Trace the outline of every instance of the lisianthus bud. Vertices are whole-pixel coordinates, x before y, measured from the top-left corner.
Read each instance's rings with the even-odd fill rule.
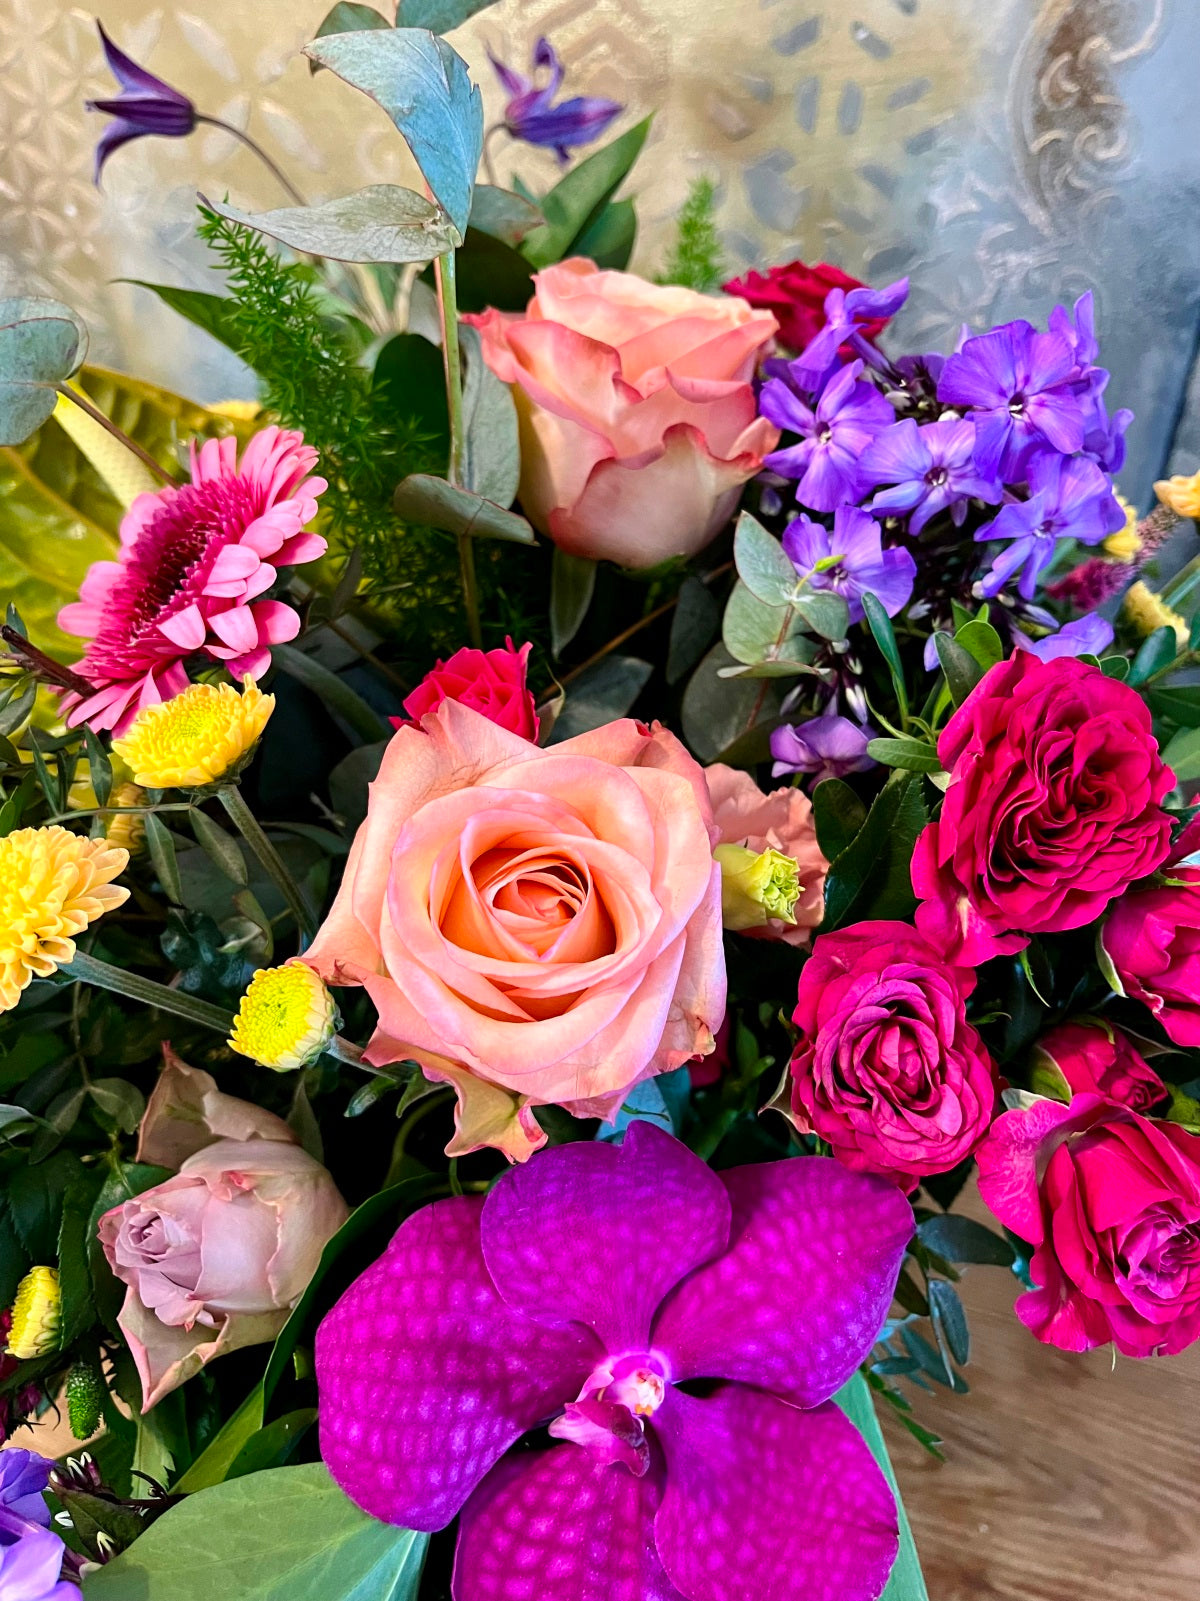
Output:
[[[261,694],[251,676],[245,675],[241,694],[230,685],[194,684],[167,701],[144,707],[123,737],[113,741],[113,750],[132,771],[134,782],[145,788],[200,788],[235,777],[248,760],[274,709],[274,696]]]
[[[338,1014],[332,996],[318,975],[310,968],[297,962],[256,972],[242,998],[229,1041],[234,1050],[277,1072],[302,1068],[313,1062],[330,1043],[338,1025]]]
[[[60,1335],[62,1297],[57,1269],[47,1266],[35,1266],[20,1281],[12,1311],[12,1321],[8,1339],[7,1353],[20,1360],[29,1360],[49,1354],[57,1348]]]
[[[757,853],[742,845],[721,844],[713,852],[722,872],[722,916],[725,929],[736,931],[762,926],[773,917],[794,925],[793,910],[801,892],[797,861],[772,847]]]

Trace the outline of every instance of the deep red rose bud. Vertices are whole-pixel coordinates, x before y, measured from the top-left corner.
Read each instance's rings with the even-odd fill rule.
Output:
[[[975,985],[974,972],[949,965],[939,951],[907,923],[871,920],[816,938],[812,956],[802,971],[793,1021],[802,1033],[791,1063],[793,1120],[802,1131],[818,1134],[847,1167],[884,1176],[909,1189],[924,1176],[949,1170],[971,1154],[985,1134],[997,1106],[997,1081],[992,1059],[965,1014],[965,1002]]]
[[[504,648],[485,651],[464,646],[445,662],[439,662],[402,704],[408,718],[391,718],[394,728],[417,722],[448,699],[462,703],[507,730],[535,742],[539,727],[534,698],[527,686],[527,661],[532,646],[527,643],[518,650],[508,638]]]
[[[808,265],[799,260],[772,268],[765,274],[752,271],[723,285],[724,292],[742,297],[755,309],[772,311],[779,322],[779,337],[784,344],[798,352],[807,346],[825,324],[824,300],[832,288],[840,288],[847,291],[867,286],[835,266],[824,263]],[[872,342],[878,339],[889,319],[881,317],[862,325],[861,333]]]
[[[1125,1034],[1104,1020],[1070,1021],[1052,1030],[1038,1041],[1034,1058],[1034,1088],[1063,1101],[1078,1093],[1094,1093],[1140,1113],[1148,1113],[1168,1096],[1167,1086]]]

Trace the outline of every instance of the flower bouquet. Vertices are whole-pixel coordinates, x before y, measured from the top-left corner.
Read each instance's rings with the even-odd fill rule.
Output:
[[[655,281],[628,272],[637,212],[620,193],[650,130],[642,121],[597,147],[625,108],[563,93],[559,58],[542,40],[529,75],[494,61],[509,100],[503,124],[485,133],[478,87],[445,37],[481,0],[401,0],[399,23],[342,0],[305,52],[331,92],[369,95],[412,155],[414,180],[307,204],[264,151],[288,204],[256,214],[201,196],[210,287],[143,286],[244,359],[258,399],[206,407],[86,363],[86,331],[67,306],[33,298],[0,303],[0,520],[30,560],[10,588],[0,670],[0,1434],[61,1405],[81,1448],[55,1464],[17,1444],[0,1456],[0,1592],[6,1601],[277,1601],[533,1601],[924,1600],[926,1593],[875,1409],[936,1454],[921,1402],[934,1384],[964,1393],[969,1328],[955,1285],[970,1264],[1016,1276],[1016,1314],[1038,1341],[1141,1358],[1177,1352],[1200,1336],[1200,842],[1189,794],[1200,774],[1200,642],[1190,566],[1163,584],[1157,554],[1176,522],[1200,514],[1197,481],[1171,480],[1145,517],[1116,494],[1130,413],[1108,408],[1090,301],[963,336],[952,353],[903,352],[888,329],[908,291],[797,263],[724,282],[713,184],[696,182]],[[183,138],[208,117],[101,35],[114,77],[96,169],[141,136]],[[566,171],[545,194],[496,174],[521,141],[557,151]],[[992,1224],[955,1208],[975,1181]]]

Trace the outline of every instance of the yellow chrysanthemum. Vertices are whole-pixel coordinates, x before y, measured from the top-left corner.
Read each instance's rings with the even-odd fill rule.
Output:
[[[20,1281],[12,1311],[12,1322],[7,1345],[8,1354],[20,1360],[29,1360],[46,1355],[57,1349],[60,1337],[62,1301],[58,1270],[47,1266],[35,1266]]]
[[[1200,519],[1200,471],[1190,476],[1177,475],[1154,483],[1155,494],[1160,502],[1181,517]]]
[[[113,741],[113,750],[131,769],[135,783],[146,788],[201,788],[234,774],[249,755],[265,727],[275,706],[274,696],[261,694],[251,677],[245,677],[241,694],[230,685],[195,684],[167,702],[143,708],[123,737]]]
[[[1159,595],[1149,589],[1144,582],[1140,580],[1131,585],[1124,598],[1122,610],[1123,617],[1142,637],[1146,637],[1159,627],[1168,626],[1172,627],[1181,646],[1186,644],[1189,636],[1188,624],[1180,615],[1167,606]]]
[[[1142,550],[1143,542],[1137,531],[1139,517],[1136,508],[1119,493],[1115,491],[1117,500],[1125,513],[1126,520],[1123,528],[1108,536],[1103,542],[1102,548],[1107,555],[1124,564],[1131,564]]]
[[[796,860],[772,848],[759,853],[737,844],[721,844],[713,853],[722,870],[722,914],[724,927],[735,932],[762,926],[770,919],[775,917],[789,924],[794,924],[793,910],[801,891]]]
[[[229,1041],[234,1050],[273,1070],[284,1071],[299,1069],[314,1061],[332,1040],[339,1020],[333,998],[319,976],[301,962],[291,962],[279,967],[256,971],[242,998]]]
[[[145,814],[126,811],[106,814],[103,819],[105,836],[110,844],[124,849],[132,856],[140,854],[145,849]],[[122,783],[113,787],[108,803],[114,807],[133,807],[142,804],[145,799],[145,792],[139,785],[132,783]]]
[[[22,828],[0,839],[0,1011],[13,1008],[32,978],[47,976],[72,961],[76,952],[73,937],[106,912],[125,902],[129,892],[111,882],[126,868],[128,853],[104,840],[90,840],[54,824],[38,828]]]

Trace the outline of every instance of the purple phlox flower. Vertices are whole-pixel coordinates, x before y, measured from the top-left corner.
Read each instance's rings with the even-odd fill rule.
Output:
[[[556,52],[547,38],[540,37],[535,47],[530,77],[517,73],[489,53],[493,68],[510,97],[504,109],[504,125],[513,137],[534,145],[554,149],[563,164],[569,159],[569,148],[589,143],[601,136],[623,109],[619,103],[604,98],[581,96],[551,104],[563,81],[564,69]],[[546,80],[539,85],[538,74],[547,72]]]
[[[1034,641],[1017,629],[1013,629],[1012,640],[1014,647],[1034,655],[1043,661],[1088,654],[1097,656],[1112,643],[1114,632],[1111,624],[1096,612],[1087,616],[1073,619],[1056,632]]]
[[[759,412],[778,427],[800,434],[800,442],[765,456],[765,466],[798,481],[796,493],[799,502],[818,511],[832,511],[859,494],[858,458],[872,439],[895,419],[892,407],[873,385],[859,380],[864,365],[858,360],[836,370],[813,406],[788,378],[772,377],[764,385],[759,398]]]
[[[982,585],[983,596],[994,596],[1019,569],[1018,593],[1028,601],[1034,597],[1039,576],[1053,558],[1057,539],[1070,536],[1085,544],[1096,544],[1125,524],[1125,514],[1113,494],[1110,481],[1092,459],[1085,457],[1068,458],[1052,452],[1038,452],[1028,464],[1029,499],[1004,505],[995,519],[975,532],[975,541],[1009,540],[1009,548],[996,557]]]
[[[867,753],[867,744],[878,735],[871,726],[858,724],[840,715],[827,713],[797,725],[786,725],[776,728],[769,737],[773,760],[772,777],[795,773],[813,774],[817,783],[829,778],[840,777],[873,767],[876,763]]]
[[[799,376],[812,385],[837,361],[839,347],[848,342],[868,359],[878,359],[875,351],[859,333],[864,325],[888,319],[899,310],[907,298],[909,283],[908,278],[902,278],[880,290],[865,287],[848,290],[832,288],[824,300],[826,324],[809,343],[795,362]]]
[[[21,1518],[48,1528],[50,1523],[49,1511],[43,1495],[55,1464],[53,1460],[31,1451],[19,1448],[10,1448],[0,1453],[0,1507]]]
[[[101,112],[115,119],[103,132],[95,150],[94,181],[98,183],[102,169],[109,156],[124,143],[143,136],[185,137],[194,130],[197,120],[196,108],[186,96],[136,63],[109,39],[102,24],[96,22],[107,64],[121,90],[114,98],[88,101],[87,109]]]
[[[923,666],[926,672],[936,671],[940,666],[940,659],[938,655],[935,635],[931,634],[926,640],[923,649]]]
[[[947,358],[938,352],[898,357],[892,364],[899,381],[896,387],[915,401],[932,401],[936,399],[937,386]]]
[[[1107,474],[1116,475],[1123,468],[1126,456],[1126,433],[1135,415],[1129,408],[1119,408],[1109,417],[1103,398],[1098,392],[1085,407],[1083,453],[1091,457]]]
[[[999,485],[982,477],[975,468],[975,427],[971,421],[950,419],[919,425],[911,418],[892,424],[872,441],[857,464],[863,484],[891,484],[874,496],[868,505],[873,512],[901,516],[909,514],[908,532],[915,537],[932,518],[948,508],[955,526],[962,526],[971,497],[995,504],[1002,498]]]
[[[1048,318],[1049,331],[1065,340],[1073,352],[1078,377],[1087,377],[1099,353],[1099,345],[1094,333],[1094,298],[1090,289],[1077,299],[1071,315],[1063,306],[1056,306]]]
[[[404,1222],[383,1256],[354,1283],[321,1324],[315,1345],[325,1460],[342,1489],[374,1516],[416,1530],[439,1530],[461,1511],[453,1585],[455,1601],[522,1601],[549,1593],[615,1601],[756,1601],[763,1595],[803,1595],[807,1601],[867,1601],[881,1592],[897,1548],[896,1512],[887,1484],[860,1437],[828,1398],[852,1375],[880,1333],[912,1226],[911,1209],[895,1187],[819,1158],[799,1157],[716,1173],[670,1134],[636,1120],[620,1144],[576,1142],[545,1150],[506,1174],[487,1196],[438,1200]],[[550,1447],[510,1451],[523,1434],[550,1422]],[[703,1395],[680,1387],[704,1379]]]
[[[831,591],[841,596],[847,603],[850,623],[860,621],[863,615],[862,594],[869,591],[875,595],[890,617],[895,615],[911,597],[917,566],[911,553],[902,547],[882,548],[880,527],[873,517],[860,508],[843,505],[836,510],[833,531],[803,515],[789,524],[782,535],[783,550],[811,589]]]
[[[61,1577],[65,1552],[63,1541],[50,1527],[50,1515],[43,1494],[55,1463],[36,1453],[16,1448],[0,1452],[0,1596],[5,1601],[79,1601],[79,1588]]]
[[[959,352],[947,360],[938,387],[938,399],[944,404],[972,409],[976,426],[976,468],[982,477],[1012,483],[1021,481],[1031,448],[1044,444],[1069,455],[1082,447],[1084,435],[1082,405],[1070,382],[1076,372],[1075,353],[1067,339],[1056,333],[1039,333],[1027,321],[1015,321],[967,340]]]

